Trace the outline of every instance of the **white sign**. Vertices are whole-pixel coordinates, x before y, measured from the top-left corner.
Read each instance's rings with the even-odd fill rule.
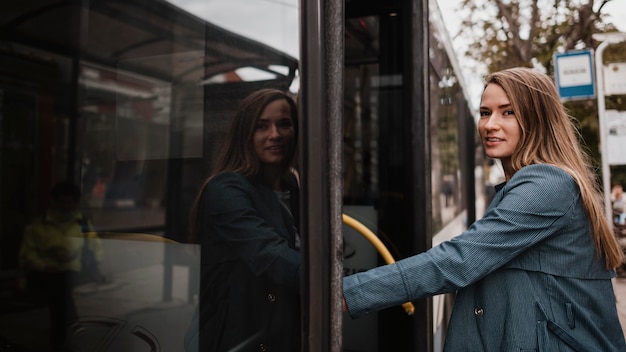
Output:
[[[595,84],[592,57],[592,53],[589,49],[584,51],[575,51],[563,53],[556,53],[554,56],[555,69],[556,77],[555,77],[560,99],[589,99],[595,97]]]
[[[605,115],[607,130],[607,160],[609,165],[626,165],[626,111],[606,110]]]
[[[607,65],[603,66],[604,80],[604,89],[605,95],[617,95],[626,94],[626,62],[619,63],[611,63]]]
[[[571,87],[591,84],[593,80],[591,69],[591,65],[589,56],[579,55],[573,56],[561,57],[559,61],[559,82],[561,87]]]

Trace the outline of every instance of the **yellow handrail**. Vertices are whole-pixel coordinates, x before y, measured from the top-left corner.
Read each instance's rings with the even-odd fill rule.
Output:
[[[371,230],[361,223],[355,219],[346,214],[342,214],[342,218],[344,223],[357,231],[373,244],[379,253],[383,258],[387,264],[395,263],[395,260],[387,248],[382,242]],[[402,305],[405,311],[409,315],[414,315],[414,306],[411,302],[407,302]]]

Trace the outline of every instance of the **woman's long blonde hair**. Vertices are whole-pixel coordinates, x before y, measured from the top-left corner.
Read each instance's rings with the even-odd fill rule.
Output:
[[[607,269],[613,269],[622,264],[623,252],[605,215],[603,196],[589,156],[581,148],[579,142],[580,135],[574,120],[567,112],[562,104],[554,83],[547,75],[528,68],[513,68],[487,75],[486,84],[495,83],[504,90],[512,106],[521,129],[520,143],[511,157],[511,166],[513,172],[532,164],[550,164],[558,167],[570,174],[579,186],[585,211],[590,219],[592,235],[597,254],[605,257]]]

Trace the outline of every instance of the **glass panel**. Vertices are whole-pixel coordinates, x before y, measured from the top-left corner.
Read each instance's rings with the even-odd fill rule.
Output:
[[[430,104],[431,118],[430,130],[431,142],[432,211],[433,236],[437,234],[448,224],[455,220],[464,209],[463,197],[468,196],[463,193],[462,181],[464,177],[460,157],[462,148],[460,135],[466,132],[462,130],[461,119],[465,118],[463,106],[465,102],[461,86],[445,49],[442,34],[435,30],[431,30],[430,53]],[[462,227],[455,230],[459,233],[464,229]]]
[[[429,29],[428,92],[431,101],[425,103],[420,97],[410,96],[412,88],[423,83],[411,81],[422,71],[420,61],[406,43],[419,43],[420,33],[407,33],[408,23],[419,19],[405,17],[416,15],[393,11],[393,5],[376,5],[347,7],[347,14],[375,13],[379,15],[350,18],[346,19],[345,66],[345,99],[343,160],[344,172],[344,212],[365,226],[377,236],[396,260],[412,255],[425,244],[436,244],[446,236],[460,234],[467,224],[468,182],[473,179],[470,161],[462,159],[472,147],[473,136],[462,88],[444,43],[446,34],[433,27]],[[346,314],[343,322],[344,348],[351,351],[412,350],[420,334],[428,334],[437,345],[445,332],[445,317],[450,301],[439,295],[433,299],[433,324],[424,324],[425,330],[416,327],[427,320],[425,316],[420,317],[421,322],[405,320],[406,312],[400,307],[394,307],[354,320]],[[344,228],[344,273],[348,275],[384,264],[383,258],[363,236],[346,224]],[[421,126],[426,126],[430,145],[420,137]],[[430,160],[430,168],[416,170],[422,160]],[[419,196],[430,197],[428,205],[417,204]],[[417,223],[426,225],[424,229],[410,229]],[[416,311],[423,311],[423,301],[418,301]],[[426,111],[431,114],[410,113],[406,111]],[[432,154],[420,155],[421,149]]]
[[[297,0],[255,2],[230,0],[104,0],[78,1],[28,0],[0,5],[0,163],[1,220],[0,225],[0,351],[5,345],[29,352],[71,350],[92,351],[198,351],[196,309],[203,305],[203,312],[214,310],[203,294],[216,290],[206,288],[210,275],[202,246],[190,240],[190,212],[204,180],[211,174],[232,119],[243,98],[263,88],[273,88],[295,97],[298,90],[299,17]],[[249,296],[231,297],[233,307],[254,303],[249,314],[258,318],[232,322],[245,327],[236,341],[223,340],[223,350],[245,342],[258,348],[286,338],[257,334],[273,310],[288,309],[281,305],[268,306],[268,297],[279,293],[260,290],[285,284],[275,277],[289,274],[251,266],[244,277],[230,277],[230,292],[249,292],[263,298],[264,306]],[[99,271],[90,276],[81,271],[81,254],[93,251]],[[222,266],[249,258],[223,244]],[[285,216],[278,196],[271,191],[272,216]],[[292,266],[299,264],[294,231],[289,227]],[[273,321],[293,329],[293,337],[299,339],[298,325],[289,320]],[[56,196],[51,194],[58,181],[69,181]],[[298,304],[290,306],[285,316],[299,316]],[[293,189],[291,210],[297,214],[297,189]],[[216,336],[216,329],[210,325],[203,337]],[[252,285],[250,279],[253,270],[260,275]],[[299,303],[297,291],[289,296]],[[211,320],[208,314],[199,320]]]
[[[382,83],[385,79],[380,72],[379,42],[380,22],[378,16],[368,16],[346,19],[346,31],[344,81],[343,164],[343,189],[344,213],[358,222],[364,225],[374,233],[381,235],[378,231],[378,212],[376,205],[380,200],[379,172],[385,172],[379,163],[380,153],[380,134],[381,122],[379,116],[382,109],[380,105]],[[344,275],[354,274],[377,266],[379,255],[374,246],[356,229],[344,223],[343,230],[344,252]],[[355,320],[344,314],[343,325],[343,348],[348,351],[377,351],[379,344],[377,331],[379,322],[378,314],[371,314]]]
[[[345,91],[344,144],[344,203],[349,204],[373,204],[378,194],[379,126],[379,90],[380,82],[385,79],[379,75],[377,35],[379,30],[378,17],[370,16],[346,20],[346,44]]]

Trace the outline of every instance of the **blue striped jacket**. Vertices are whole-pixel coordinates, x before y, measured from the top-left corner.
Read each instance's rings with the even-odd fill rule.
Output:
[[[590,233],[589,219],[583,209],[579,188],[572,178],[560,168],[538,164],[521,168],[508,182],[497,187],[497,194],[482,219],[475,222],[464,233],[425,252],[396,262],[344,278],[343,289],[349,312],[353,318],[407,301],[443,293],[458,292],[446,337],[445,351],[626,351],[626,343],[618,318],[611,279],[616,275],[605,268],[604,258],[597,256]]]

